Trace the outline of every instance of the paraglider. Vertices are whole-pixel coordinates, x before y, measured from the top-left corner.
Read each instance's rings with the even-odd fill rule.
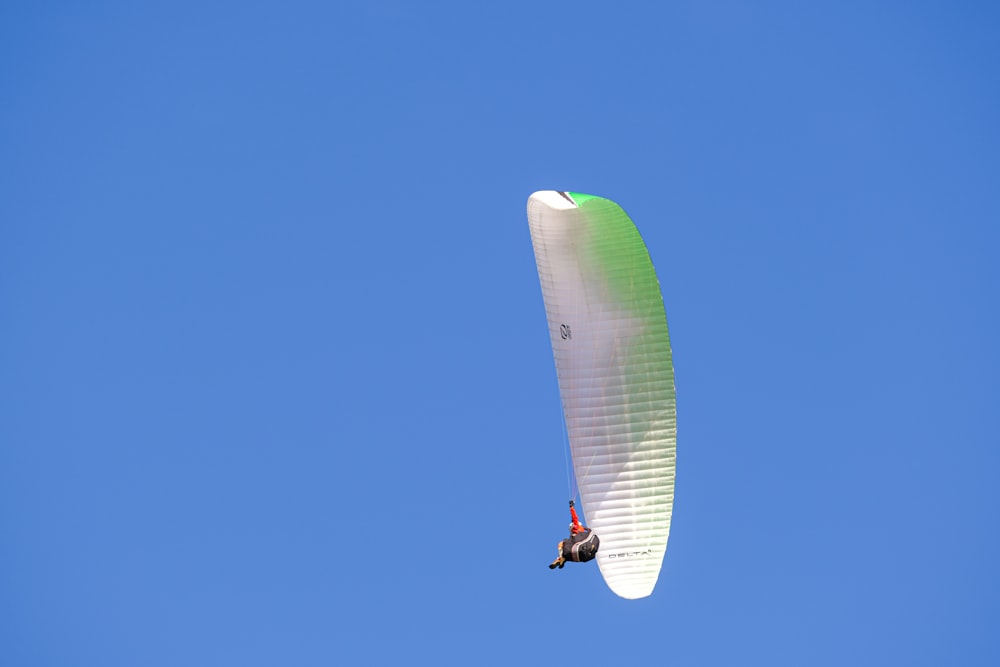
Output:
[[[570,192],[542,191],[530,195],[527,208],[530,231],[544,301],[575,476],[583,511],[594,536],[593,552],[608,587],[619,596],[633,600],[650,595],[658,579],[669,536],[674,490],[676,447],[676,412],[674,377],[668,328],[660,287],[648,251],[634,224],[618,204],[600,197]],[[569,558],[564,557],[565,540],[560,543],[560,557],[549,567],[561,567]],[[571,529],[570,545],[577,534]]]
[[[567,561],[580,562],[588,562],[596,557],[600,542],[596,534],[581,523],[575,510],[574,501],[570,500],[569,505],[571,514],[570,537],[559,542],[557,548],[560,555],[549,565],[549,569],[562,569]]]

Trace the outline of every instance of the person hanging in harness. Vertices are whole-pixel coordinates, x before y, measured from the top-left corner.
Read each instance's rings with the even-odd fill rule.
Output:
[[[569,504],[572,521],[569,527],[570,531],[570,537],[559,542],[558,546],[559,556],[549,565],[549,569],[563,568],[567,561],[586,562],[595,558],[598,550],[600,541],[597,535],[581,524],[574,507],[574,501],[570,499]]]

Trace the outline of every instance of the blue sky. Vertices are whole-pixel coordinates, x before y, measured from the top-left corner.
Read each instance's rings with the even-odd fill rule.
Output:
[[[1000,662],[998,383],[1000,88],[997,8],[989,3],[910,2],[414,3],[380,2],[31,3],[0,9],[0,477],[0,664],[33,666],[429,664],[547,664],[582,651],[591,662],[685,665],[994,665]],[[674,348],[679,420],[677,496],[669,550],[655,595],[632,603],[613,596],[594,567],[546,568],[565,529],[566,475],[558,391],[524,209],[528,194],[541,188],[586,192],[616,199],[638,223],[660,276]]]

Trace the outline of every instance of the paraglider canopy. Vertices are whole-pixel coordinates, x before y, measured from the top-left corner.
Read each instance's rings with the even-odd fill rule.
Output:
[[[597,560],[606,583],[616,594],[631,599],[649,596],[657,582],[669,536],[675,477],[676,433],[675,387],[669,336],[660,288],[648,251],[634,224],[616,203],[600,197],[571,192],[543,191],[532,194],[528,201],[528,219],[544,301],[577,484],[588,525],[601,539]]]

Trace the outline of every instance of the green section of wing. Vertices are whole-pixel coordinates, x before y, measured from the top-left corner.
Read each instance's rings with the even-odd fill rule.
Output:
[[[570,196],[578,206],[583,206],[584,203],[589,200],[596,199],[605,201],[609,201],[597,196],[582,193],[568,192]]]

